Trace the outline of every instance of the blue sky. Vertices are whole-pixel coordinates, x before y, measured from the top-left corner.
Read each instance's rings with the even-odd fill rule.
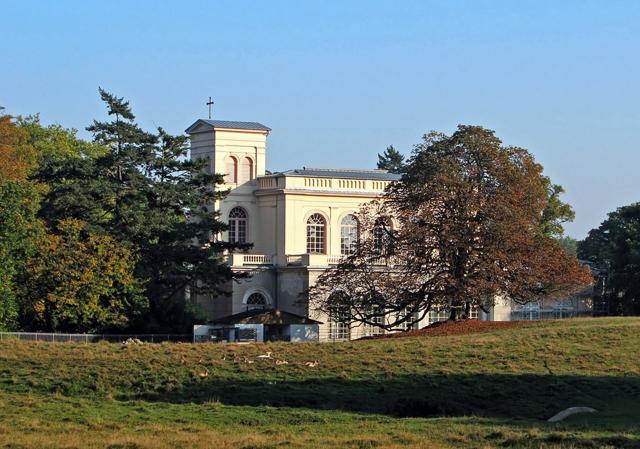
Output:
[[[98,85],[129,99],[142,126],[160,126],[179,134],[197,118],[207,118],[206,98],[210,95],[215,99],[214,117],[221,119],[259,121],[273,128],[268,145],[268,169],[280,170],[298,167],[375,167],[377,153],[390,144],[408,154],[424,133],[433,130],[452,132],[459,123],[481,125],[495,130],[505,143],[529,148],[554,181],[566,187],[566,199],[576,208],[577,220],[566,227],[568,234],[581,239],[613,209],[640,199],[640,151],[637,134],[640,129],[640,2],[636,1],[374,1],[212,1],[208,2],[116,1],[37,1],[3,2],[0,25],[0,103],[13,115],[40,112],[43,121],[81,129],[105,114],[97,94]]]

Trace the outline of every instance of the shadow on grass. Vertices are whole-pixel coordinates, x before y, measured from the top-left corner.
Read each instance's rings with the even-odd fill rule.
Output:
[[[194,402],[199,403],[216,400],[229,405],[264,405],[377,413],[402,417],[464,416],[472,415],[499,418],[547,419],[563,409],[574,406],[590,406],[600,411],[602,416],[622,416],[624,421],[630,423],[640,423],[640,381],[640,377],[611,377],[487,374],[458,375],[406,376],[361,380],[333,378],[313,378],[305,380],[270,380],[258,381],[238,380],[196,379],[173,391],[158,391],[141,395],[120,396],[119,400],[138,399],[175,403]]]

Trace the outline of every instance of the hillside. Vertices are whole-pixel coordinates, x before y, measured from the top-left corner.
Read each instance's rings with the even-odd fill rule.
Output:
[[[125,345],[105,343],[90,345],[2,342],[0,346],[0,447],[157,447],[210,447],[205,443],[215,436],[217,447],[275,447],[285,442],[292,447],[394,447],[539,447],[640,447],[640,319],[588,319],[548,322],[469,335],[398,338],[331,344],[194,345],[190,344]],[[599,414],[577,416],[561,424],[549,425],[544,420],[566,407],[583,405],[597,408]],[[271,358],[257,357],[271,352]]]

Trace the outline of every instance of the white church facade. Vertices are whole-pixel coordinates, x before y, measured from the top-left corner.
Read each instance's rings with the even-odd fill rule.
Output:
[[[383,170],[301,169],[272,173],[266,172],[267,139],[271,129],[259,123],[215,120],[198,120],[186,130],[190,137],[192,158],[206,158],[210,172],[224,174],[225,182],[221,189],[229,189],[229,194],[214,207],[221,212],[221,219],[230,225],[224,239],[253,245],[249,251],[228,254],[228,262],[237,272],[249,272],[252,276],[228,285],[229,297],[200,297],[196,299],[211,322],[256,309],[272,309],[318,321],[318,340],[346,340],[379,333],[381,329],[364,326],[354,326],[342,321],[339,316],[326,316],[310,308],[304,294],[321,273],[335,265],[349,251],[350,243],[357,235],[357,223],[353,217],[362,205],[382,195],[387,185],[399,177]],[[479,319],[509,320],[511,315],[510,304],[497,305],[488,315],[480,312]],[[417,326],[422,327],[433,321],[447,318],[445,313],[433,312]]]

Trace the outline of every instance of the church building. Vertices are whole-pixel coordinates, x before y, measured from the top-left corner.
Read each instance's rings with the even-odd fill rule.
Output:
[[[380,333],[382,329],[359,325],[355,327],[338,316],[326,316],[310,308],[304,294],[323,271],[335,265],[347,254],[358,234],[355,214],[362,205],[381,196],[387,185],[400,177],[384,170],[369,170],[304,168],[272,173],[266,171],[267,139],[271,129],[261,123],[199,119],[185,131],[190,135],[191,158],[206,158],[210,172],[224,174],[225,184],[221,188],[230,190],[229,194],[215,206],[229,226],[225,240],[254,245],[249,251],[228,254],[228,262],[237,272],[249,272],[251,277],[230,283],[227,289],[231,294],[226,298],[197,297],[196,301],[206,312],[208,321],[231,323],[235,314],[246,319],[247,312],[271,309],[319,323],[318,340],[346,340]],[[511,312],[509,304],[496,305],[490,314],[479,313],[479,319],[508,320]],[[433,311],[418,327],[423,327],[434,321],[445,319],[449,313]]]

